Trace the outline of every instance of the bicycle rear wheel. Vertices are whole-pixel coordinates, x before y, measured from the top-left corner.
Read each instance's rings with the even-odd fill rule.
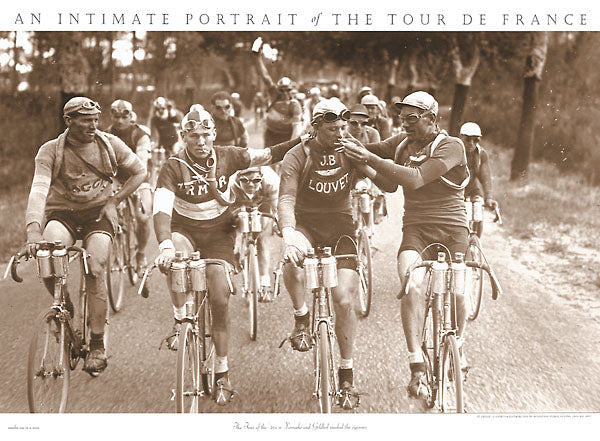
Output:
[[[336,397],[336,387],[334,373],[334,368],[332,352],[331,341],[329,337],[328,326],[325,321],[319,323],[318,328],[318,338],[317,342],[318,358],[318,394],[320,413],[331,413],[333,404]]]
[[[441,384],[441,409],[443,413],[464,413],[464,405],[463,388],[462,373],[460,365],[460,358],[455,336],[450,334],[444,338],[442,361]]]
[[[27,369],[27,389],[29,409],[31,413],[62,413],[66,411],[68,397],[70,374],[70,351],[67,343],[65,323],[58,318],[55,310],[43,312],[39,318],[30,342]]]
[[[366,229],[364,226],[360,231],[358,237],[357,249],[358,261],[357,263],[359,276],[359,304],[360,308],[359,312],[361,317],[366,317],[369,315],[371,306],[373,289],[372,276],[372,256],[369,237]]]
[[[199,348],[198,339],[194,332],[194,326],[190,323],[183,323],[179,337],[179,342],[177,362],[176,394],[175,399],[176,401],[177,413],[198,413],[198,402],[201,395],[200,365]]]
[[[248,273],[248,301],[249,323],[249,331],[251,340],[255,341],[257,337],[258,313],[258,299],[260,284],[260,277],[258,263],[257,251],[255,245],[251,243],[248,247],[247,263]]]
[[[481,306],[484,286],[483,281],[483,270],[476,268],[469,268],[471,273],[470,284],[470,288],[468,293],[469,297],[468,319],[472,321],[476,319],[479,313]],[[483,263],[483,259],[481,251],[479,238],[475,235],[471,233],[466,255],[466,261],[473,261],[479,263]]]
[[[205,297],[199,311],[199,317],[198,321],[199,331],[200,358],[201,368],[200,373],[203,391],[206,396],[211,396],[214,384],[214,376],[215,348],[212,339],[212,317],[207,297]]]
[[[124,273],[125,259],[124,249],[126,245],[125,237],[123,232],[121,229],[114,237],[109,255],[107,270],[107,279],[109,303],[111,308],[115,313],[121,310],[123,303],[125,277]]]

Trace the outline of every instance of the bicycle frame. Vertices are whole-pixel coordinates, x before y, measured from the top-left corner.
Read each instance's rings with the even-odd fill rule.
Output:
[[[366,189],[354,189],[351,191],[352,197],[352,207],[355,226],[355,235],[358,235],[362,228],[366,228],[369,236],[372,236],[374,221],[374,215],[373,210],[374,202],[373,198]]]

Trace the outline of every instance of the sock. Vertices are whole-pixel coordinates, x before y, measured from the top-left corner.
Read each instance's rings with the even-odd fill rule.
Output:
[[[175,319],[178,320],[183,320],[185,317],[185,305],[178,307],[173,305],[173,310]]]
[[[228,363],[227,356],[216,356],[215,359],[215,374],[224,373],[228,372]]]
[[[352,369],[353,367],[353,359],[345,359],[341,358],[340,361],[339,368],[342,369]]]
[[[353,369],[349,368],[350,369],[341,368],[341,366],[338,370],[339,383],[342,385],[342,383],[347,382],[353,385]]]
[[[410,364],[419,363],[424,363],[423,352],[420,350],[416,352],[409,352],[408,358]]]
[[[294,310],[294,314],[296,317],[300,317],[306,315],[308,312],[308,308],[305,302],[300,309],[296,310]]]
[[[270,276],[267,274],[268,275],[264,275],[260,276],[260,285],[266,287],[270,287],[271,285]]]
[[[99,334],[91,333],[90,346],[90,351],[92,351],[96,349],[104,349],[104,343],[103,338],[104,340],[104,334],[102,333]]]

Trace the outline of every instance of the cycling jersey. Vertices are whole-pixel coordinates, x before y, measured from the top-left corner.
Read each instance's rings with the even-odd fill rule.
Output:
[[[45,213],[51,211],[72,210],[79,211],[104,205],[112,194],[111,179],[117,172],[123,171],[129,174],[138,174],[145,171],[144,165],[125,143],[114,135],[98,131],[94,142],[87,144],[80,144],[67,139],[68,129],[57,138],[47,142],[41,146],[35,159],[35,170],[26,213],[26,225],[35,222],[41,224]],[[83,158],[106,177],[100,176],[81,160]]]
[[[230,117],[225,120],[215,118],[215,125],[217,132],[216,138],[213,145],[226,145],[243,147],[247,147],[248,141],[248,134],[242,122],[239,118],[234,116],[235,117]]]
[[[474,196],[483,196],[485,200],[492,198],[492,182],[488,153],[478,143],[476,147],[471,153],[467,152],[467,161],[471,178],[471,180],[465,189],[465,196],[473,197]]]
[[[177,127],[182,119],[179,111],[174,114],[170,114],[165,120],[155,115],[151,119],[151,127],[156,129],[159,135],[158,145],[170,150],[172,147],[178,140]]]
[[[137,152],[137,146],[140,140],[143,136],[147,136],[147,134],[137,123],[132,123],[125,129],[121,130],[112,125],[107,129],[107,132],[117,136],[135,153]]]
[[[280,178],[270,167],[262,166],[261,171],[263,178],[259,188],[254,195],[250,196],[241,188],[239,181],[239,177],[237,173],[230,178],[230,185],[231,189],[235,195],[235,208],[243,205],[250,206],[258,206],[263,212],[272,212],[276,206],[279,190]]]

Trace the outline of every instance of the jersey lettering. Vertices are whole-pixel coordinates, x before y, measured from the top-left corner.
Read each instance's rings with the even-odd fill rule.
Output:
[[[336,162],[335,155],[323,155],[323,160],[318,164],[321,166],[332,166],[336,165]]]
[[[312,178],[309,181],[308,188],[318,193],[327,194],[336,193],[342,190],[347,186],[349,179],[349,174],[347,171],[344,175],[335,181],[331,182],[314,181]]]

